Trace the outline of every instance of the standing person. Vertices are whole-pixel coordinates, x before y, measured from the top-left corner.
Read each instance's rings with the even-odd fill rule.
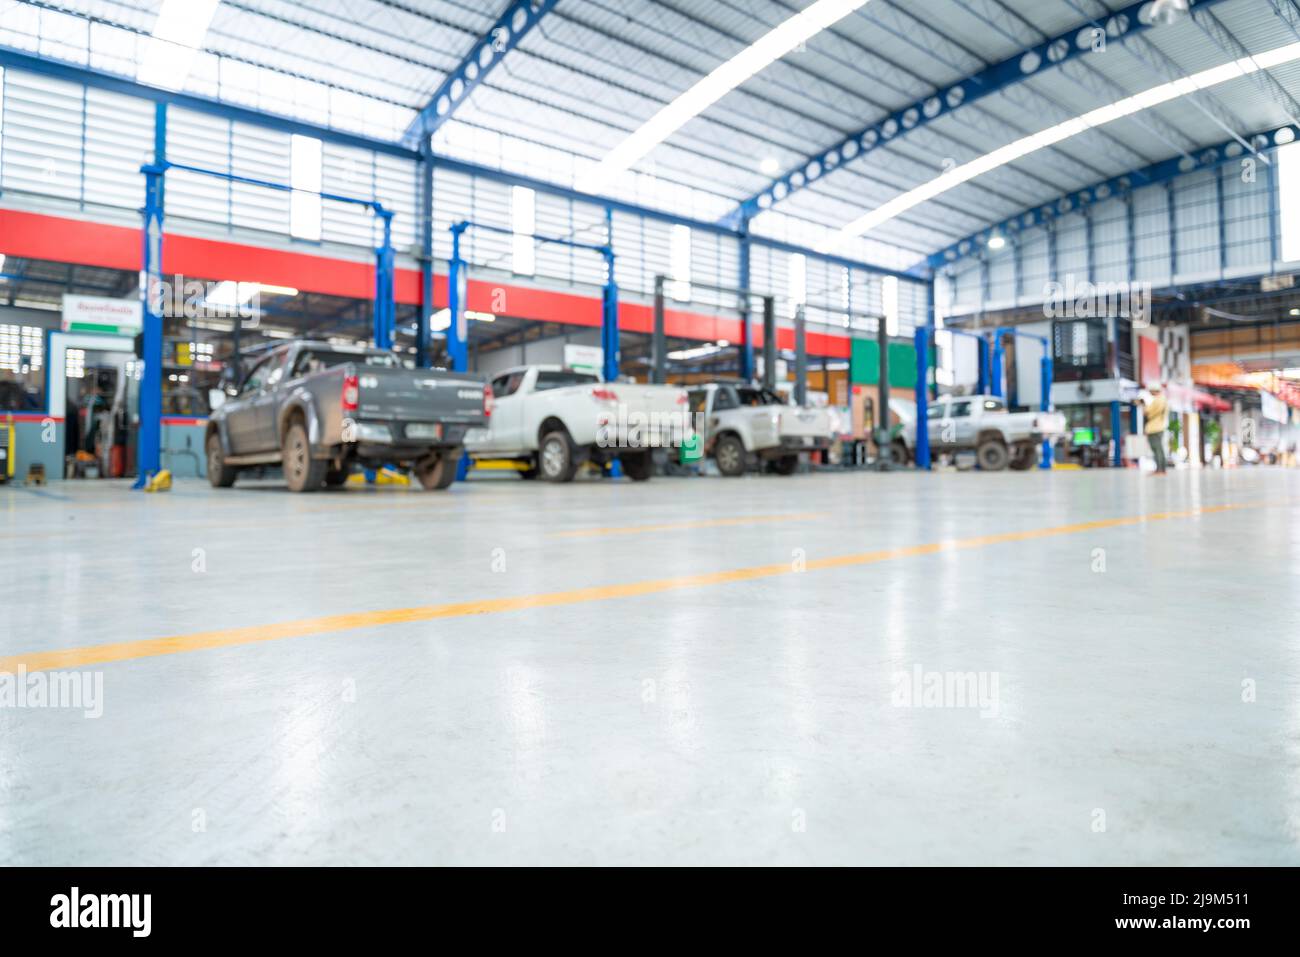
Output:
[[[1166,461],[1164,441],[1164,434],[1168,426],[1168,404],[1161,385],[1158,383],[1150,387],[1150,398],[1143,400],[1145,425],[1144,429],[1154,456],[1156,466],[1155,475],[1166,475]]]

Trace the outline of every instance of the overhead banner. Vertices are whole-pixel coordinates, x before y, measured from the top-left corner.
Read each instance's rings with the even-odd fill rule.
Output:
[[[97,333],[101,334],[135,336],[141,332],[143,325],[143,305],[140,299],[116,299],[71,295],[63,295],[62,300],[62,329],[66,332]]]

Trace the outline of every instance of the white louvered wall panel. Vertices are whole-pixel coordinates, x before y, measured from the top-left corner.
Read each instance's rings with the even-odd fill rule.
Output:
[[[1019,298],[1024,301],[1037,302],[1042,300],[1044,293],[1044,287],[1049,280],[1049,244],[1046,230],[1040,227],[1036,227],[1021,234],[1018,240],[1020,247],[1020,288],[1018,292]]]
[[[1219,245],[1215,170],[1207,170],[1193,173],[1175,181],[1174,198],[1176,221],[1177,253],[1176,281],[1191,282],[1219,278]]]
[[[374,153],[367,151],[325,142],[322,146],[322,192],[351,197],[369,198],[373,195],[375,174]],[[356,204],[324,200],[322,204],[322,241],[371,247],[374,237],[374,211]]]
[[[1167,227],[1166,193],[1163,186],[1151,186],[1133,192],[1136,270],[1138,281],[1149,282],[1158,287],[1169,282],[1169,235]]]
[[[232,129],[232,172],[237,175],[274,183],[287,184],[291,182],[290,135],[237,122]],[[290,222],[290,194],[285,191],[236,182],[231,185],[231,222],[233,227],[288,234]]]
[[[433,242],[435,259],[445,261],[450,260],[452,249],[451,225],[472,218],[473,178],[464,174],[435,167],[434,174],[434,205]]]
[[[82,146],[83,86],[16,71],[6,71],[4,87],[4,166],[0,189],[25,192],[79,202],[82,188]]]
[[[392,242],[395,249],[399,251],[407,250],[417,242],[418,226],[417,210],[419,201],[418,192],[417,169],[414,161],[383,154],[374,154],[375,179],[373,192],[363,193],[360,198],[373,198],[382,204],[386,210],[393,213]],[[382,236],[377,230],[373,236],[372,245],[378,246],[382,240]],[[367,211],[367,215],[377,219],[372,212]]]
[[[148,101],[89,88],[86,102],[85,203],[137,209],[144,205],[144,176],[140,171],[141,166],[153,160],[154,124],[154,106]]]
[[[1240,166],[1230,165],[1224,168],[1225,227],[1228,250],[1228,270],[1240,274],[1264,273],[1270,270],[1270,210],[1272,198],[1271,185],[1276,165],[1267,171],[1256,170],[1255,182],[1243,181]]]
[[[1129,281],[1127,258],[1127,229],[1125,204],[1120,199],[1110,199],[1094,205],[1092,214],[1093,230],[1093,281],[1117,283]]]
[[[231,129],[228,121],[191,111],[169,108],[167,122],[167,158],[171,162],[229,173],[229,158]],[[168,219],[177,218],[224,224],[229,224],[231,184],[225,180],[180,170],[171,170],[166,177],[166,213]]]
[[[613,244],[615,255],[615,279],[622,293],[647,296],[652,294],[653,277],[644,260],[642,249],[644,244],[642,231],[645,221],[640,217],[616,211],[613,215]]]
[[[468,262],[481,267],[508,271],[511,267],[512,236],[497,229],[511,229],[511,188],[503,183],[479,179],[473,181],[472,214],[470,218],[474,223],[497,228],[492,230],[472,227],[467,231],[462,252]]]

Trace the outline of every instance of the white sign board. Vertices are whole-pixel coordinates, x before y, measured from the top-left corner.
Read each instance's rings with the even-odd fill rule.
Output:
[[[566,368],[577,371],[586,371],[598,373],[603,369],[604,361],[604,352],[602,348],[594,346],[566,343],[564,347],[564,364]]]
[[[140,298],[116,299],[71,295],[64,295],[62,302],[62,328],[64,332],[99,333],[134,336],[143,329],[143,307]]]

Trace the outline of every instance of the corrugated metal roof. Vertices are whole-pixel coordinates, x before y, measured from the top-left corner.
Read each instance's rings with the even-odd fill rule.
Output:
[[[688,190],[659,189],[679,207],[722,212],[766,187],[773,177],[759,166],[770,160],[784,173],[843,138],[1028,46],[1121,8],[1121,0],[873,0],[753,77],[681,128],[636,167]],[[566,185],[665,105],[723,62],[813,0],[563,0],[465,101],[439,135],[438,148],[507,168],[528,162]],[[250,99],[228,88],[278,74],[359,97],[350,112],[368,112],[367,129],[391,127],[394,137],[509,5],[501,0],[223,0],[204,41],[205,65],[191,80],[192,88]],[[937,175],[947,162],[963,163],[1029,133],[1168,80],[1171,65],[1183,74],[1217,66],[1234,55],[1188,17],[1025,80],[896,137],[890,144],[843,164],[777,204],[779,229],[831,230]],[[878,228],[871,241],[895,247],[899,257],[931,251],[986,225],[1099,180],[1168,156],[1286,122],[1285,109],[1250,79],[1241,79],[1095,130],[966,183]],[[76,58],[78,16],[144,36],[152,29],[161,0],[25,0],[9,3],[0,42],[21,44],[23,31],[40,33],[42,53]],[[1211,10],[1243,48],[1255,53],[1299,40],[1261,0],[1221,0]],[[1273,70],[1275,80],[1300,99],[1300,63]],[[291,112],[311,98],[303,86],[273,100]],[[629,178],[623,188],[646,200],[644,184]],[[330,122],[362,122],[340,110]]]

